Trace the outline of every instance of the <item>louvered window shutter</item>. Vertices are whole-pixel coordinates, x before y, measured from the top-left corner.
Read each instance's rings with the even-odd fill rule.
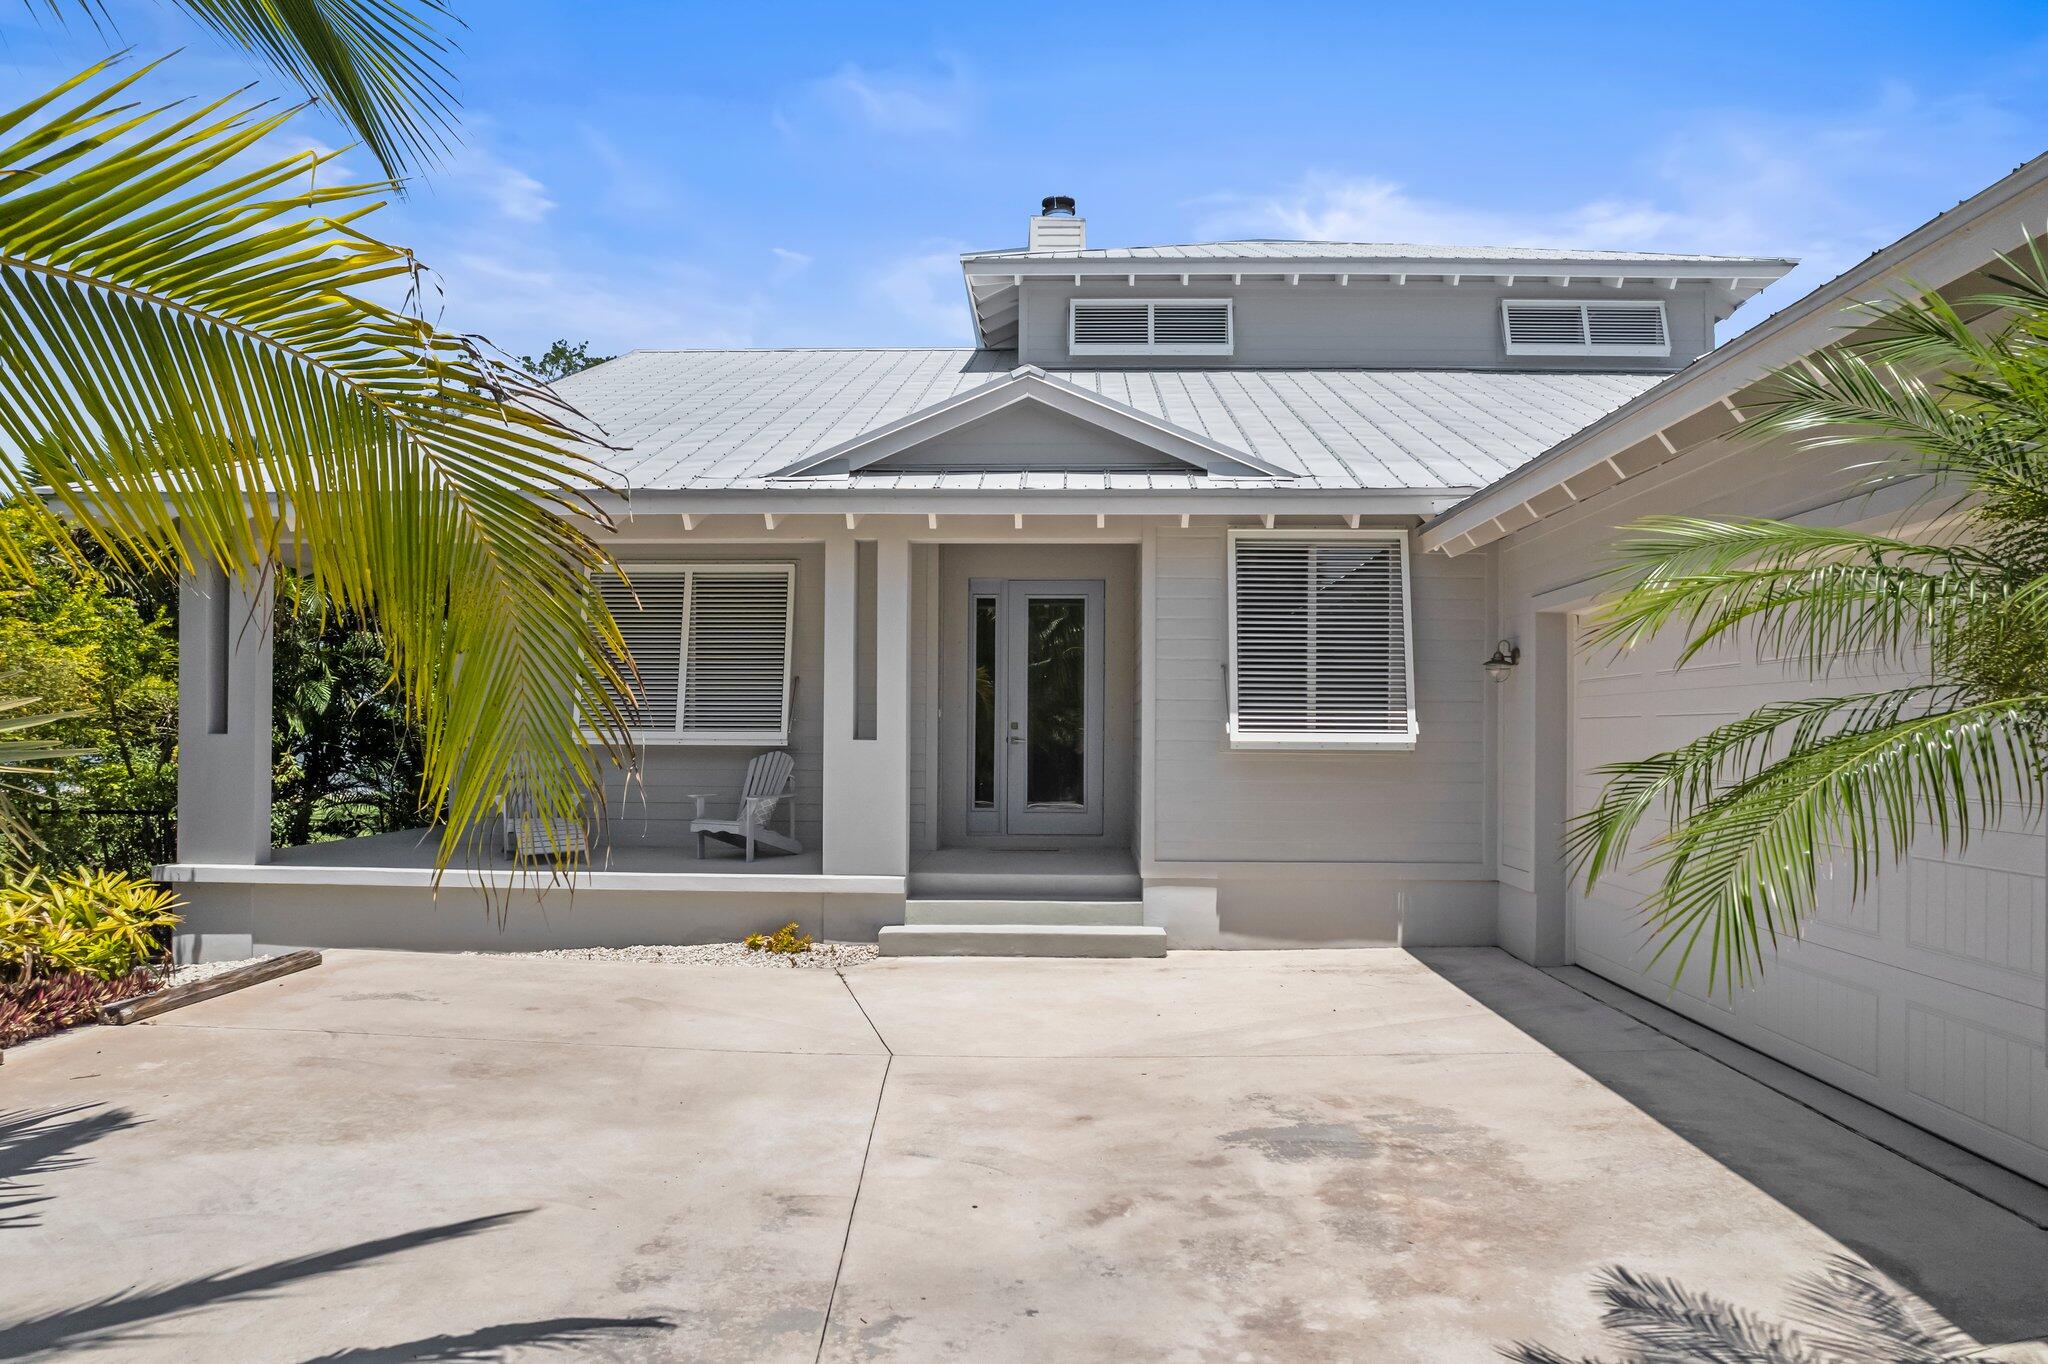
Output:
[[[1132,301],[1075,299],[1071,302],[1069,350],[1075,355],[1152,354],[1188,355],[1232,353],[1232,306],[1229,300]]]
[[[691,743],[778,744],[787,743],[794,575],[792,564],[644,565],[630,567],[631,586],[612,576],[599,585],[628,646],[638,677],[638,692],[625,707],[642,739]]]
[[[1231,540],[1231,712],[1228,733],[1233,746],[1259,748],[1409,747],[1416,740],[1405,538],[1397,534],[1316,535],[1233,532]]]
[[[1502,305],[1506,353],[1513,355],[1574,355],[1663,356],[1671,353],[1664,304],[1651,300],[1600,302],[1507,300]]]

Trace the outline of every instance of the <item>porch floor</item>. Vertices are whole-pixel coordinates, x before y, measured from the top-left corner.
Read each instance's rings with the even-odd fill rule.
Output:
[[[758,850],[756,860],[749,864],[740,851],[713,844],[711,856],[699,860],[693,846],[679,847],[637,843],[611,844],[602,842],[592,849],[590,872],[605,873],[772,875],[821,875],[821,853],[813,848],[793,855]],[[272,867],[433,869],[435,863],[438,832],[428,828],[274,849]],[[487,850],[479,865],[486,870],[511,870],[512,861],[493,847]]]

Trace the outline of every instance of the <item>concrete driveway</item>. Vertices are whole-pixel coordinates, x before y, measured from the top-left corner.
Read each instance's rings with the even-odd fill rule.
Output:
[[[2000,1205],[1562,981],[1487,950],[1448,952],[1177,953],[1162,961],[903,960],[832,973],[334,951],[322,968],[123,1030],[89,1029],[7,1053],[0,1089],[0,1359],[95,1348],[100,1359],[361,1360],[539,1357],[744,1360],[1478,1360],[1519,1339],[1575,1354],[1599,1347],[1593,1276],[1616,1264],[1773,1314],[1834,1255],[1869,1264],[1975,1339],[2003,1344],[2048,1334],[2048,1241],[2016,1181]]]

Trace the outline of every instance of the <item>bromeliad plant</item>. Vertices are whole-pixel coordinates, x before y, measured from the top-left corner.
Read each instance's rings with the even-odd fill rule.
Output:
[[[1771,704],[1669,752],[1605,767],[1601,801],[1571,825],[1567,846],[1588,884],[1624,865],[1641,822],[1658,812],[1669,824],[1645,849],[1662,882],[1644,908],[1661,957],[1676,948],[1676,974],[1705,937],[1710,982],[1748,983],[1781,936],[1796,935],[1815,909],[1825,870],[1840,866],[1859,897],[1886,862],[1902,858],[1923,824],[1948,848],[2011,815],[2040,810],[2048,750],[2048,266],[2033,245],[1993,293],[1955,303],[1926,290],[1863,306],[1856,335],[1777,377],[1775,400],[1746,429],[1757,436],[1790,435],[1806,447],[1871,446],[1875,480],[1924,479],[1930,490],[1918,505],[1931,530],[1894,536],[1760,519],[1650,518],[1618,546],[1625,591],[1595,619],[1588,646],[1627,648],[1670,626],[1687,633],[1680,662],[1731,636],[1829,672],[1852,658],[1906,668],[1923,678],[1901,687]]]
[[[175,895],[140,877],[88,870],[55,877],[33,871],[0,887],[0,985],[24,985],[73,971],[104,980],[123,979],[163,956],[165,935],[178,923]]]

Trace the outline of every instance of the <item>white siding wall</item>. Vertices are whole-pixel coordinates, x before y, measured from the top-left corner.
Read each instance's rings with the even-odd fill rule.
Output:
[[[1635,908],[1655,885],[1646,869],[1608,879],[1592,896],[1541,879],[1556,850],[1534,833],[1548,808],[1585,809],[1598,790],[1597,764],[1663,749],[1768,701],[1889,684],[1900,679],[1865,669],[1814,682],[1802,669],[1736,645],[1676,669],[1677,638],[1658,639],[1627,656],[1572,654],[1561,707],[1538,706],[1542,670],[1561,664],[1538,647],[1537,605],[1558,606],[1589,593],[1618,525],[1653,512],[1812,516],[1832,523],[1866,520],[1875,509],[1861,500],[1844,503],[1857,478],[1841,466],[1867,456],[1721,444],[1698,449],[1679,465],[1641,475],[1497,545],[1501,618],[1529,652],[1502,695],[1499,713],[1501,942],[1524,955],[1544,958],[1545,929],[1569,905],[1574,940],[1566,950],[1578,963],[2036,1178],[2048,1177],[2048,1069],[2043,1066],[2043,923],[2048,907],[2041,833],[1999,829],[1946,854],[1927,836],[1855,906],[1837,881],[1803,941],[1782,944],[1753,989],[1708,991],[1704,971],[1695,970],[1672,992],[1670,960],[1650,966]],[[1570,727],[1564,761],[1545,773],[1541,747],[1560,725]]]
[[[793,648],[793,706],[789,749],[796,763],[798,837],[806,848],[818,848],[821,828],[823,653],[823,549],[816,543],[706,546],[685,551],[636,547],[621,553],[629,571],[634,558],[664,562],[764,560],[797,564]],[[747,764],[759,748],[683,745],[649,745],[642,749],[642,774],[638,780],[615,777],[607,786],[609,834],[616,843],[680,847],[690,843],[687,828],[695,808],[687,793],[738,792]]]

